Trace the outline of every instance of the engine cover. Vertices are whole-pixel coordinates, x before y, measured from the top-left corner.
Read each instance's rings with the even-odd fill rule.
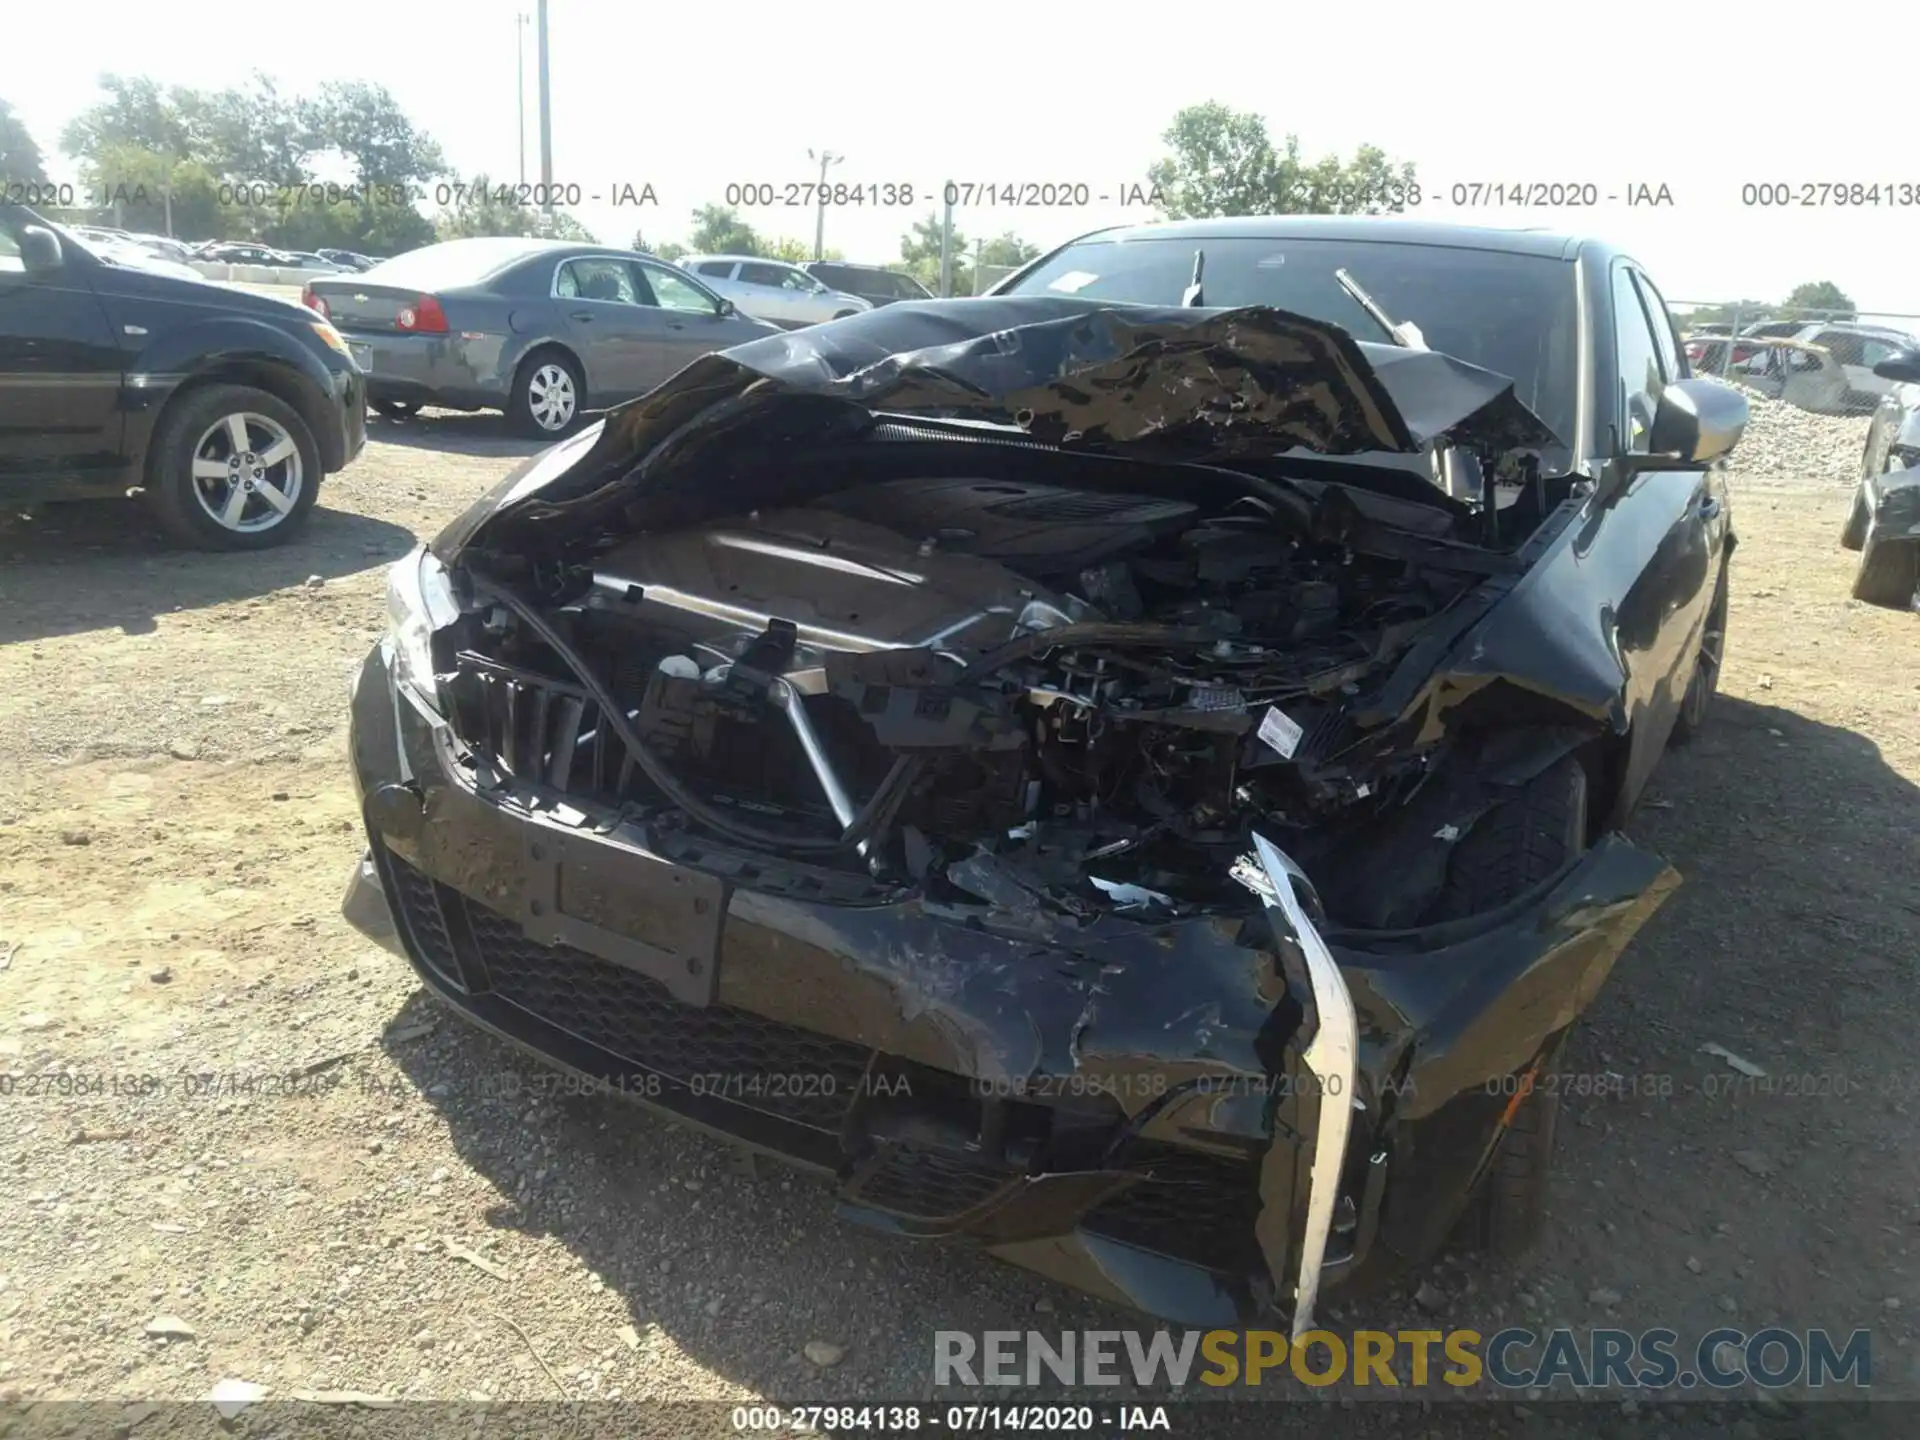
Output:
[[[964,655],[988,649],[1021,631],[1067,620],[1064,603],[997,562],[970,555],[928,553],[896,532],[847,515],[820,509],[771,511],[717,525],[642,536],[605,553],[596,564],[594,606],[678,637],[708,663],[737,655],[742,640],[761,634],[775,618],[794,623],[799,644],[796,666],[818,665],[821,652],[930,647]]]

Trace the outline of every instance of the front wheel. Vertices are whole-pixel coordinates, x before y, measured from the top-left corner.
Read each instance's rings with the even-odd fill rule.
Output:
[[[1517,1099],[1510,1118],[1500,1133],[1490,1165],[1463,1218],[1466,1239],[1476,1249],[1500,1259],[1517,1259],[1536,1243],[1544,1229],[1560,1098],[1558,1091],[1531,1087],[1532,1075],[1527,1076],[1528,1090]]]
[[[177,541],[195,548],[218,550],[261,550],[287,542],[305,525],[315,503],[322,474],[317,447],[304,421],[288,404],[268,392],[241,385],[212,385],[189,392],[168,408],[155,431],[148,454],[144,500],[162,527]]]
[[[508,410],[509,425],[517,433],[539,439],[558,439],[565,435],[579,417],[585,386],[577,365],[567,356],[551,349],[528,357],[516,373]]]
[[[1911,607],[1920,584],[1920,541],[1881,542],[1865,551],[1852,588],[1854,598],[1871,604],[1905,610]]]
[[[1841,532],[1840,543],[1843,548],[1853,551],[1862,550],[1870,518],[1870,513],[1864,485],[1856,489],[1849,514]]]

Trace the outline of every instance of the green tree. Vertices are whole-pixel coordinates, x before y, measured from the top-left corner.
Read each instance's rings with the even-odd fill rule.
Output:
[[[686,246],[674,241],[667,241],[656,244],[649,243],[642,230],[636,230],[630,248],[638,251],[656,256],[669,262],[675,262],[690,252]]]
[[[923,219],[913,222],[910,231],[901,238],[901,257],[903,269],[936,295],[940,294],[941,217],[930,211]],[[968,296],[972,291],[970,267],[968,263],[968,242],[957,228],[950,238],[951,294]]]
[[[123,141],[103,143],[81,166],[83,187],[90,200],[101,202],[89,211],[92,218],[132,230],[193,236],[215,233],[234,233],[233,218],[220,206],[215,177],[200,163]]]
[[[216,175],[229,182],[252,181],[278,187],[298,186],[309,179],[308,157],[328,144],[311,129],[299,102],[281,95],[273,79],[256,73],[247,89],[232,88],[210,93],[188,90],[175,91],[174,105],[187,131],[191,154]]]
[[[1290,134],[1276,148],[1260,115],[1235,110],[1217,101],[1181,109],[1161,137],[1172,151],[1149,166],[1149,181],[1161,191],[1166,214],[1175,219],[1241,215],[1306,213],[1369,214],[1403,210],[1416,173],[1411,162],[1395,164],[1377,147],[1363,144],[1349,162],[1331,154],[1310,163],[1303,158],[1298,136]]]
[[[692,253],[715,253],[757,255],[765,253],[764,244],[758,235],[733,209],[709,204],[694,211],[689,246]]]
[[[99,83],[106,96],[75,118],[63,129],[60,144],[65,153],[82,160],[97,160],[109,146],[126,146],[184,160],[191,153],[189,127],[178,102],[178,92],[166,95],[150,77],[126,77],[106,73]]]
[[[763,242],[763,253],[772,258],[791,264],[799,265],[812,261],[814,257],[812,243],[785,236]],[[829,247],[823,250],[822,259],[835,260],[844,258],[840,253]]]
[[[1852,300],[1831,280],[1798,284],[1787,296],[1786,307],[1790,311],[1800,309],[1837,312],[1817,316],[1821,319],[1852,320],[1857,318],[1857,308]]]
[[[5,99],[0,99],[0,182],[11,182],[15,184],[45,184],[47,180],[42,152],[23,122]]]
[[[1279,163],[1263,118],[1213,101],[1180,110],[1161,138],[1174,152],[1149,166],[1149,181],[1162,190],[1167,212],[1173,219],[1264,213],[1273,190]]]
[[[1039,247],[1028,243],[1010,231],[983,242],[977,260],[982,266],[1005,267],[1017,267],[1037,257],[1040,253]]]
[[[1690,310],[1683,316],[1676,316],[1683,328],[1696,327],[1703,324],[1731,324],[1737,322],[1743,326],[1761,319],[1776,308],[1772,303],[1754,299],[1745,299],[1729,303],[1699,306]]]
[[[415,127],[385,87],[370,82],[333,82],[322,84],[316,97],[301,102],[298,108],[299,124],[318,150],[335,152],[350,162],[356,184],[405,184],[434,179],[449,173],[440,145]]]

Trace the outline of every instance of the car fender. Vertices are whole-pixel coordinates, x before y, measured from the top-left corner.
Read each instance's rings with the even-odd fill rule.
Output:
[[[129,362],[126,383],[129,435],[143,450],[166,405],[184,386],[201,379],[226,379],[260,386],[288,401],[307,423],[326,458],[337,448],[332,433],[337,426],[339,382],[323,361],[286,331],[262,319],[240,314],[223,314],[198,318],[163,329]]]
[[[1682,488],[1650,473],[1608,494],[1571,499],[1542,526],[1521,553],[1532,564],[1518,577],[1493,577],[1456,609],[1450,630],[1444,626],[1432,639],[1451,647],[1442,657],[1413,651],[1380,697],[1427,744],[1469,727],[1492,707],[1509,706],[1518,695],[1543,700],[1600,735],[1626,741],[1627,755],[1616,793],[1607,795],[1600,811],[1617,819],[1630,808],[1667,738],[1698,640],[1706,599],[1734,542],[1723,478],[1710,474],[1704,490],[1717,504],[1718,516],[1696,540]],[[1682,634],[1672,619],[1676,612],[1695,616]]]

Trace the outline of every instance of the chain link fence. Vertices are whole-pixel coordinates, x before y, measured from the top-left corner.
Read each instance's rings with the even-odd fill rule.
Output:
[[[1899,350],[1920,347],[1920,313],[1778,305],[1762,306],[1747,302],[1703,302],[1676,300],[1670,303],[1694,372],[1736,382],[1809,411],[1833,415],[1856,415],[1869,412],[1896,384],[1874,374],[1874,367]]]

